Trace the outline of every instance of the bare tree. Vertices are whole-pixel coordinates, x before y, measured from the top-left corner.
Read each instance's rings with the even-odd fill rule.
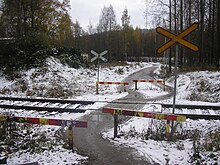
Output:
[[[105,7],[104,5],[104,8],[102,10],[99,21],[99,25],[98,26],[99,32],[105,32],[117,29],[117,27],[116,29],[117,25],[115,13],[113,8],[111,4],[109,7]]]

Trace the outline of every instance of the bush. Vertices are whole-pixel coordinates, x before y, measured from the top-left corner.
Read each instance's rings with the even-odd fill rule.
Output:
[[[49,90],[45,93],[44,97],[57,98],[67,98],[71,96],[72,96],[72,92],[70,90],[66,89],[65,88],[58,84],[54,84],[54,86],[48,89]]]
[[[84,67],[88,67],[88,61],[85,61],[81,55],[80,51],[74,48],[59,47],[57,48],[50,48],[48,39],[42,34],[40,35],[35,34],[28,36],[22,40],[18,41],[15,43],[2,43],[0,46],[0,56],[1,60],[0,63],[0,67],[8,79],[14,80],[13,79],[21,77],[20,75],[20,71],[30,69],[36,67],[42,67],[45,63],[47,57],[52,56],[53,56],[59,59],[63,64],[67,64],[71,67],[75,68]]]
[[[81,53],[80,50],[76,49],[72,47],[71,48],[63,47],[57,47],[59,48],[55,48],[51,49],[50,53],[49,53],[50,55],[55,57],[59,59],[60,59],[60,60],[63,64],[67,64],[71,67],[75,68],[84,67],[88,67],[88,61],[84,60],[82,56],[81,57]]]
[[[206,151],[212,151],[216,152],[220,151],[220,131],[216,131],[218,132],[210,132],[205,138],[205,140],[204,147]]]
[[[0,134],[1,140],[4,140],[5,138],[6,133],[6,129],[7,121],[6,122],[7,118],[8,117],[1,115],[0,116]]]
[[[119,68],[115,70],[115,74],[116,73],[121,75],[125,73],[124,72],[123,68]]]
[[[0,63],[1,68],[9,79],[13,79],[19,77],[19,73],[20,71],[25,69],[29,69],[33,67],[41,66],[44,62],[47,57],[46,51],[49,47],[49,43],[48,39],[45,34],[38,34],[34,33],[13,42],[9,43],[1,43],[0,48],[0,58],[2,59]]]

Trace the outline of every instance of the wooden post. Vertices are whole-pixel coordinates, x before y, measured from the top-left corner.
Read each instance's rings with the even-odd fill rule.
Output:
[[[73,132],[72,125],[68,126],[67,134],[68,146],[69,149],[73,149]]]
[[[167,140],[170,140],[170,122],[171,121],[167,120],[166,127],[166,136]]]
[[[117,136],[117,132],[118,124],[118,115],[116,114],[114,114],[114,138],[118,137]]]

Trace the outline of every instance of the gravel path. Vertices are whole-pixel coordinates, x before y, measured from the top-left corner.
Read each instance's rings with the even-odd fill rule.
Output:
[[[82,155],[86,155],[89,157],[88,162],[81,163],[87,165],[146,165],[151,164],[146,159],[135,154],[135,150],[131,148],[123,146],[115,146],[107,140],[102,138],[102,132],[110,128],[113,128],[113,119],[112,115],[107,114],[103,114],[100,109],[100,111],[95,111],[85,116],[81,119],[88,121],[88,129],[79,129],[75,128],[74,132],[75,132],[74,140],[75,146]],[[124,98],[117,100],[120,101],[128,101],[135,102],[142,101],[140,102],[146,101],[144,102],[155,100],[164,99],[172,96],[172,91],[167,95],[162,97],[151,99],[145,99],[143,95],[135,91],[130,89],[132,86],[133,88],[132,80],[137,79],[153,79],[153,71],[158,67],[156,66],[154,67],[146,68],[132,74],[127,77],[124,81],[129,81],[129,90],[128,89],[129,94]],[[108,104],[107,106],[118,108],[135,109],[139,109],[143,107],[143,104]]]

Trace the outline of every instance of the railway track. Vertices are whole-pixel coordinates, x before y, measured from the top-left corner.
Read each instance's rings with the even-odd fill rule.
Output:
[[[178,104],[176,105],[175,106],[175,114],[180,115],[186,116],[188,118],[195,120],[199,119],[212,120],[220,120],[220,106],[201,105],[186,105]],[[173,105],[171,104],[161,104],[162,109],[163,107],[163,112],[168,113],[172,113],[172,109]]]
[[[51,99],[32,98],[28,98],[8,97],[0,97],[0,108],[11,109],[19,109],[30,110],[43,111],[54,112],[54,111],[62,113],[62,112],[79,113],[83,113],[87,110],[88,110],[87,106],[90,105],[97,103],[93,101],[87,101],[71,100]]]
[[[148,104],[145,102],[127,102],[119,101],[121,102],[115,101],[111,102],[105,101],[89,101],[71,100],[53,99],[33,98],[29,98],[7,97],[0,97],[0,108],[7,109],[14,109],[31,110],[40,111],[57,112],[61,113],[65,112],[74,113],[85,113],[85,111],[90,110],[99,110],[99,108],[91,108],[96,104],[101,104],[106,103],[105,104],[109,103],[114,104]],[[216,120],[220,120],[220,106],[198,105],[176,105],[175,114],[179,115],[183,115],[191,119],[204,119],[209,120],[213,119]],[[161,105],[162,113],[172,113],[172,104],[159,104]]]
[[[197,105],[196,108],[188,108],[190,109],[184,108],[180,108],[180,105],[179,107],[175,109],[175,113],[173,114],[180,115],[187,116],[185,117],[191,119],[195,120],[199,119],[212,120],[220,120],[220,110],[213,110],[212,108],[208,107],[206,107],[211,109],[204,109],[204,107],[199,108]],[[172,111],[172,108],[164,108],[162,112],[165,113],[170,113],[171,115]],[[183,107],[185,107],[184,105]]]

